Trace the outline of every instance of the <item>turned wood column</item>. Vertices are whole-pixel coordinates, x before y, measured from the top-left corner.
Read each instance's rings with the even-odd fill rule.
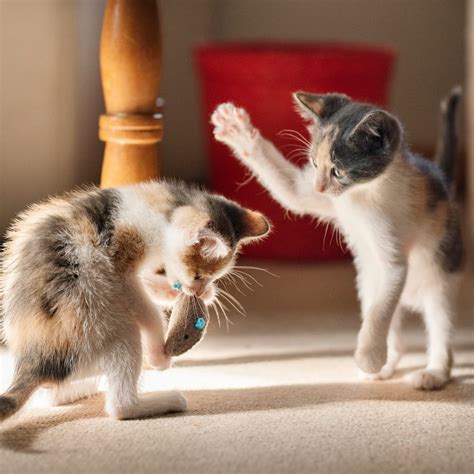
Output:
[[[158,158],[158,145],[162,137],[162,118],[157,105],[159,94],[161,63],[161,41],[158,8],[155,0],[108,0],[105,11],[102,30],[100,56],[102,82],[107,114],[101,115],[99,122],[99,138],[106,143],[101,178],[101,187],[110,187],[139,182],[158,177],[159,173]]]

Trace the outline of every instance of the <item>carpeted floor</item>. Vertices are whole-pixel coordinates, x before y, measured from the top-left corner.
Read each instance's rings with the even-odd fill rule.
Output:
[[[175,367],[163,373],[145,371],[142,384],[145,391],[175,388],[182,390],[188,398],[189,408],[187,413],[146,420],[117,422],[103,417],[101,396],[68,407],[46,408],[40,393],[20,415],[0,425],[0,473],[48,472],[261,473],[397,473],[474,473],[474,413],[473,274],[465,278],[455,339],[455,359],[454,380],[445,390],[429,393],[415,391],[403,383],[404,374],[423,365],[425,360],[423,328],[416,318],[406,323],[408,351],[394,380],[374,383],[358,382],[352,354],[359,322],[351,267],[345,264],[308,266],[266,264],[279,278],[253,271],[264,287],[254,286],[254,293],[240,299],[249,311],[246,319],[233,313],[231,329],[213,327],[203,343],[177,362]],[[0,354],[0,389],[6,388],[11,374],[11,356],[4,350]]]

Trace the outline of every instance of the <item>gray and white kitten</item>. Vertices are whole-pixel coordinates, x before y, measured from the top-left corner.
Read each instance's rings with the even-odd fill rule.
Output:
[[[8,233],[0,268],[2,329],[4,339],[16,357],[14,380],[6,393],[0,396],[0,421],[18,411],[37,388],[47,386],[53,389],[56,404],[68,403],[97,391],[97,386],[88,378],[103,374],[107,376],[106,412],[117,419],[142,417],[185,409],[185,399],[177,392],[138,396],[137,388],[143,355],[149,367],[168,368],[171,358],[165,351],[165,321],[160,307],[173,305],[181,288],[185,294],[198,296],[210,304],[215,297],[215,282],[231,270],[240,246],[267,234],[270,226],[263,216],[226,199],[179,183],[152,182],[144,184],[115,189],[81,191],[34,205],[19,216]]]
[[[410,152],[406,143],[402,127],[394,116],[374,105],[356,102],[341,94],[295,93],[296,108],[307,122],[311,139],[308,143],[308,162],[302,169],[287,161],[271,142],[264,138],[252,124],[246,112],[230,103],[219,104],[212,117],[215,138],[229,146],[240,160],[283,207],[298,214],[307,214],[334,223],[342,233],[354,256],[362,318],[355,356],[363,377],[373,379],[391,378],[402,352],[400,329],[404,309],[408,308],[422,312],[428,333],[428,366],[411,374],[411,383],[418,389],[438,389],[449,381],[451,365],[450,336],[455,289],[463,262],[463,246],[458,215],[451,191],[454,171],[455,140],[454,119],[460,91],[456,89],[442,105],[442,134],[436,159],[438,166]]]

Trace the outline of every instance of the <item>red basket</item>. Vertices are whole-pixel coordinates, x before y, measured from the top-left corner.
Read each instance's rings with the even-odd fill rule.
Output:
[[[389,48],[357,45],[321,44],[314,45],[306,44],[285,45],[260,43],[256,44],[208,44],[196,48],[196,59],[201,81],[204,118],[208,143],[211,185],[214,190],[268,216],[274,227],[272,235],[261,244],[245,249],[245,256],[299,260],[323,260],[341,258],[348,254],[339,246],[336,237],[332,238],[332,228],[326,232],[324,225],[317,227],[315,220],[308,218],[288,217],[284,211],[254,179],[244,186],[238,186],[249,177],[246,171],[231,154],[227,147],[215,141],[209,119],[218,103],[230,101],[245,108],[249,113],[254,124],[259,130],[286,154],[291,150],[290,144],[297,145],[277,134],[284,129],[291,129],[307,135],[303,122],[294,109],[291,93],[298,90],[320,93],[337,92],[345,93],[355,99],[375,103],[386,107],[395,59],[395,53]]]

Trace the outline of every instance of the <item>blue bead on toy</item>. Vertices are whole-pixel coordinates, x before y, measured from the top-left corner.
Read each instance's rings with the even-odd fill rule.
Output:
[[[175,290],[179,291],[183,288],[182,287],[181,283],[177,282],[175,282],[172,286]]]
[[[195,322],[194,325],[194,326],[197,330],[201,330],[205,328],[206,323],[205,319],[202,317],[198,317]]]

